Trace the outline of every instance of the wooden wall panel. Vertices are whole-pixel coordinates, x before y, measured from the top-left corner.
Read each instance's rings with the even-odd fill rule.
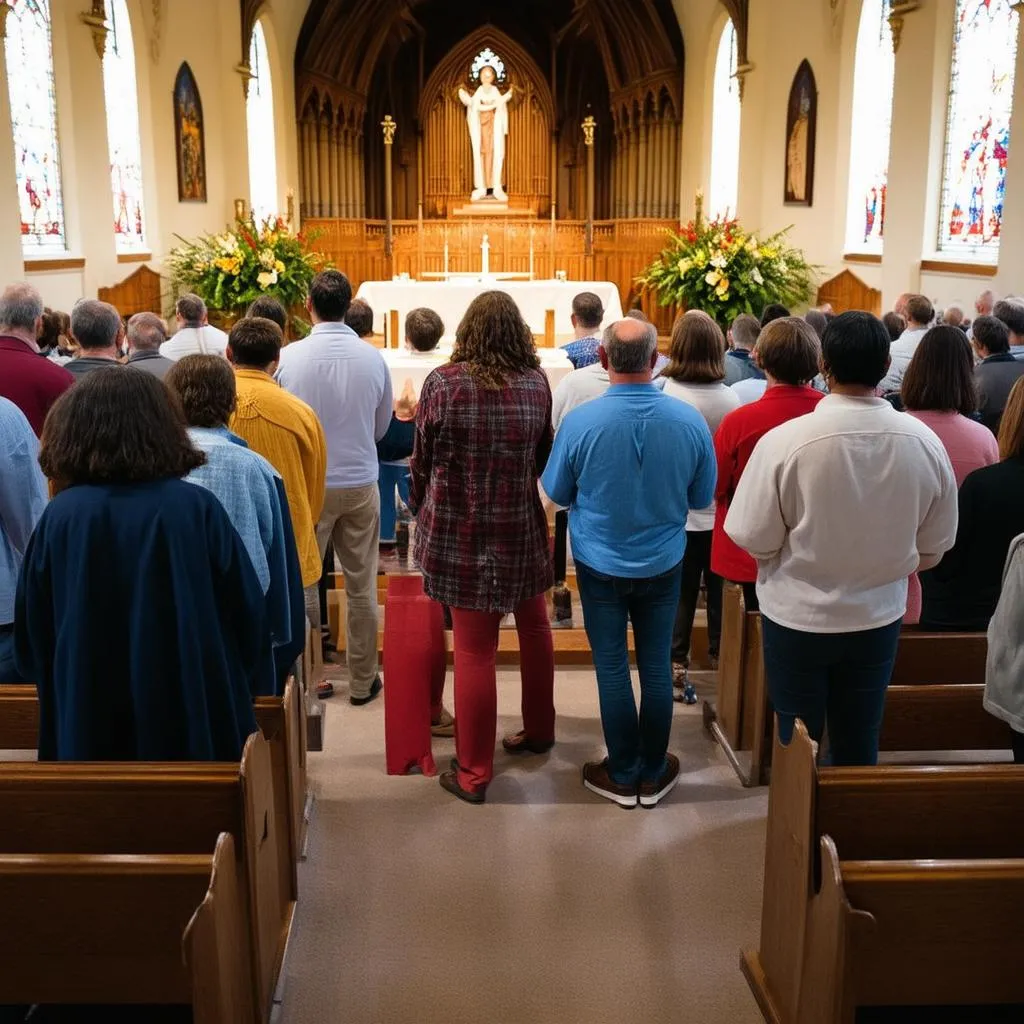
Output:
[[[666,231],[678,227],[674,221],[637,220],[595,223],[593,258],[585,255],[585,222],[521,218],[459,220],[397,221],[394,225],[394,260],[384,256],[384,222],[325,219],[305,220],[303,230],[316,236],[315,247],[349,277],[355,290],[364,280],[385,280],[403,272],[416,279],[426,272],[442,273],[446,238],[449,252],[448,271],[467,273],[480,270],[480,243],[486,231],[490,245],[491,272],[529,273],[531,242],[533,250],[533,274],[536,279],[550,279],[563,270],[570,281],[609,280],[618,286],[624,310],[640,305],[664,335],[670,331],[676,310],[657,307],[649,296],[641,296],[634,280],[666,245]]]
[[[872,288],[849,270],[844,270],[837,276],[823,283],[817,292],[817,305],[831,304],[836,314],[852,310],[866,311],[881,317],[882,299],[882,292]]]

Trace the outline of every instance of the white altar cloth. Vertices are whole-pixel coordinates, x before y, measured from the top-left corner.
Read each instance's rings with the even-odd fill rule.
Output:
[[[451,345],[443,345],[432,353],[422,354],[411,354],[404,347],[398,350],[384,349],[381,353],[390,370],[394,396],[396,400],[402,395],[407,381],[411,381],[415,394],[419,396],[425,378],[434,369],[448,362],[451,354]],[[574,369],[566,354],[558,349],[539,349],[538,354],[541,360],[541,366],[553,391],[559,382]]]
[[[577,294],[587,291],[596,293],[601,299],[606,313],[603,327],[623,317],[623,311],[617,286],[610,282],[589,282],[549,280],[520,281],[450,279],[446,281],[397,280],[393,281],[365,281],[359,289],[356,297],[367,302],[374,311],[374,333],[383,334],[388,310],[398,310],[401,330],[408,311],[420,307],[428,307],[440,314],[445,326],[445,337],[454,338],[459,323],[472,300],[482,292],[494,289],[506,292],[514,298],[533,333],[544,335],[546,310],[555,310],[555,335],[570,340],[574,330],[570,322],[572,300]]]

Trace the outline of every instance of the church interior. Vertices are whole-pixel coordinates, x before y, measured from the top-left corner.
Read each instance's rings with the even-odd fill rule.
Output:
[[[549,593],[558,743],[536,758],[498,752],[484,808],[449,799],[433,776],[458,763],[452,734],[428,736],[416,770],[392,768],[403,720],[389,670],[423,673],[418,627],[393,581],[410,574],[408,558],[382,553],[376,587],[385,700],[350,706],[346,622],[356,613],[348,567],[324,563],[322,641],[314,624],[287,688],[255,699],[256,724],[239,763],[46,763],[36,755],[42,696],[0,679],[0,909],[0,1022],[66,1020],[188,1020],[201,1024],[661,1024],[831,1024],[1024,1021],[1020,921],[1024,898],[1023,767],[1013,767],[1008,728],[981,710],[990,642],[983,631],[901,633],[881,733],[880,767],[832,767],[800,726],[788,747],[776,739],[759,614],[731,583],[720,599],[720,654],[709,646],[708,594],[694,615],[688,678],[696,697],[673,706],[670,748],[680,753],[679,784],[656,813],[620,813],[580,786],[580,766],[603,751],[602,713],[576,572],[547,505],[565,616]],[[1024,108],[1020,0],[0,0],[0,287],[27,281],[53,311],[99,297],[126,319],[147,312],[180,324],[181,246],[250,230],[297,238],[373,308],[368,340],[382,352],[396,399],[444,361],[418,362],[402,346],[407,315],[426,305],[442,315],[446,360],[462,315],[484,288],[498,286],[517,300],[551,389],[578,369],[560,349],[580,335],[573,298],[595,292],[606,328],[628,312],[654,325],[663,356],[687,304],[644,283],[668,243],[707,223],[739,223],[752,241],[781,237],[806,263],[811,283],[792,314],[893,311],[908,294],[971,318],[976,299],[1024,294],[1024,251],[1011,243],[1024,219],[1024,160],[1010,156],[1012,114]],[[501,736],[519,729],[521,663],[528,650],[508,618],[497,641],[497,720]],[[228,330],[245,311],[207,302],[210,323]],[[447,621],[447,701],[458,710]],[[306,310],[286,300],[290,339]],[[286,275],[271,255],[260,281]]]

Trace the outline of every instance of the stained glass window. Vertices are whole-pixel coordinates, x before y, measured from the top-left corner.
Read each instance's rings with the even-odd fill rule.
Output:
[[[1018,14],[1012,9],[1010,0],[957,0],[946,140],[939,250],[994,261],[998,255],[1005,192],[1017,42]]]
[[[106,0],[108,30],[103,66],[104,84],[116,248],[120,253],[145,249],[145,229],[138,101],[134,49],[126,0]]]
[[[51,40],[51,18],[48,0],[16,0],[7,18],[5,50],[16,162],[16,172],[23,250],[28,255],[66,250]]]
[[[713,128],[709,199],[709,208],[712,216],[735,216],[737,206],[740,145],[741,107],[737,75],[738,47],[735,27],[731,19],[727,22],[720,38],[715,68],[713,99]]]
[[[249,61],[252,76],[249,82],[247,102],[247,122],[250,186],[250,201],[253,213],[258,222],[276,213],[278,209],[274,109],[271,77],[265,35],[261,22],[257,21],[251,35]]]
[[[895,67],[891,28],[888,20],[889,0],[865,0],[862,8],[855,61],[847,235],[847,247],[853,251],[881,252],[885,222]]]

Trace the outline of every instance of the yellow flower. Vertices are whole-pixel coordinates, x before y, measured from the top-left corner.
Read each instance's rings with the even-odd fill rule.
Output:
[[[285,264],[281,260],[277,260],[275,264],[275,268],[278,274],[282,274],[285,270]]]
[[[727,298],[730,286],[730,280],[726,277],[722,277],[718,283],[716,289],[716,294],[718,298],[723,300]]]
[[[214,262],[217,269],[226,274],[233,274],[237,273],[235,268],[236,264],[232,258],[228,257],[220,257]]]
[[[718,286],[720,281],[722,280],[722,276],[719,270],[715,269],[707,273],[705,280],[707,284],[713,287]]]
[[[685,258],[679,259],[677,270],[680,275],[686,275],[692,267],[692,261]]]

